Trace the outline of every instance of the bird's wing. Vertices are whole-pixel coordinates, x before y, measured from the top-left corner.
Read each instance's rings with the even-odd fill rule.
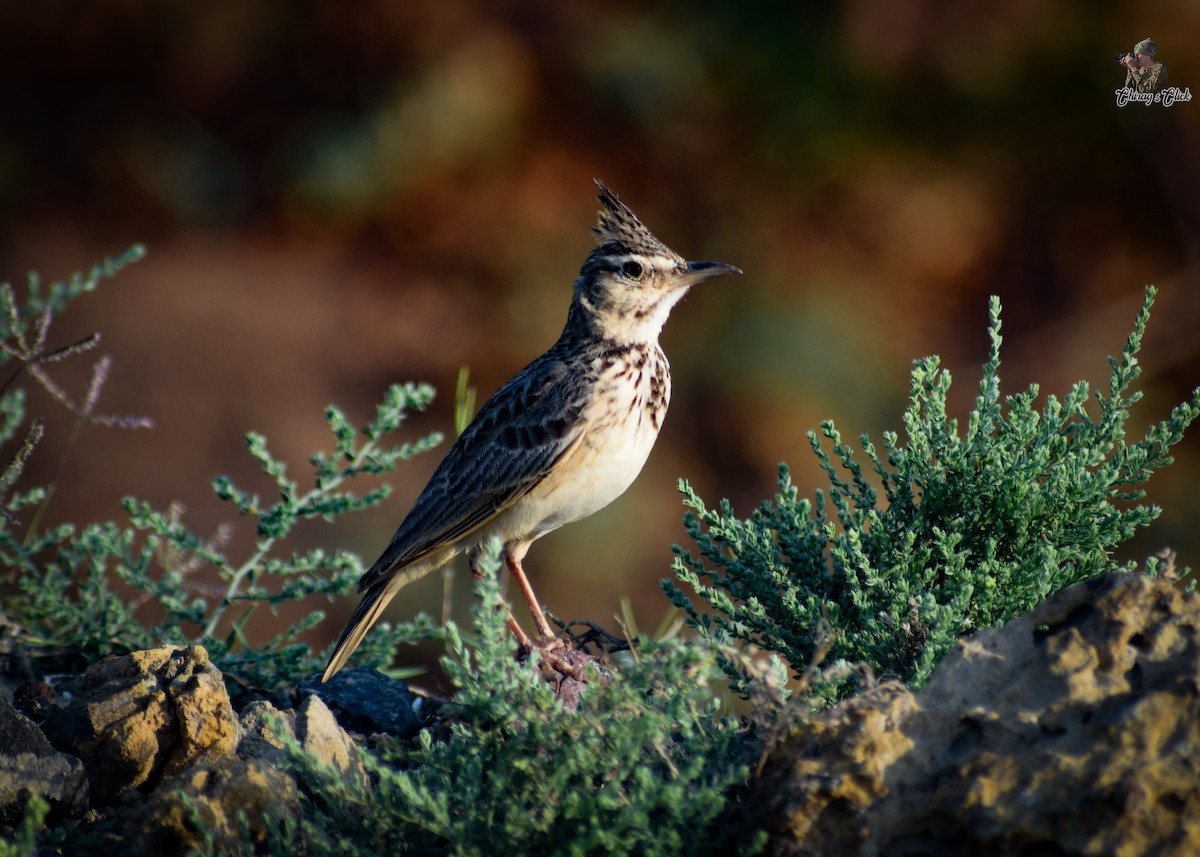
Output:
[[[372,588],[398,570],[476,532],[514,504],[578,449],[584,438],[585,384],[572,383],[570,366],[547,353],[491,396],[449,451],[381,556],[359,582],[360,592]]]

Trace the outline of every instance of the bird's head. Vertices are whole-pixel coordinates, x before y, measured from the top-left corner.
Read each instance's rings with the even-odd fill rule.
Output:
[[[741,274],[740,269],[723,263],[685,260],[655,237],[620,198],[602,182],[597,180],[601,208],[593,231],[598,245],[588,256],[575,282],[572,312],[581,312],[606,338],[619,342],[645,342],[656,338],[673,307],[693,285],[724,274]]]

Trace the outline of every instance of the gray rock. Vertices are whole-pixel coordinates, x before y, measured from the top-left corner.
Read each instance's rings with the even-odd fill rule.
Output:
[[[252,703],[243,711],[241,719],[242,739],[238,749],[238,756],[244,759],[260,759],[279,765],[284,754],[284,737],[279,734],[280,729],[290,738],[298,742],[302,750],[320,764],[333,767],[346,778],[352,778],[364,787],[369,781],[352,738],[338,723],[328,708],[320,698],[309,694],[296,712],[280,712],[269,703],[262,701]]]
[[[351,669],[341,671],[326,683],[322,683],[319,676],[313,676],[303,681],[298,688],[299,692],[318,695],[336,716],[339,723],[348,730],[362,734],[387,733],[400,738],[407,738],[419,731],[422,719],[416,712],[418,700],[403,681],[392,679],[375,670]]]
[[[971,855],[1196,855],[1200,847],[1200,595],[1182,592],[1169,581],[1116,573],[1071,587],[1001,628],[982,631],[959,642],[916,696],[895,683],[884,684],[817,716],[795,713],[796,726],[771,751],[752,794],[771,837],[767,854],[920,857]]]
[[[267,843],[272,836],[282,836],[283,819],[298,817],[300,810],[299,792],[293,779],[262,759],[247,760],[226,756],[216,762],[199,764],[164,780],[143,805],[129,815],[124,828],[125,841],[120,850],[127,854],[182,855],[200,853],[229,854],[268,853]]]
[[[49,717],[42,729],[55,747],[80,758],[87,770],[95,802],[103,804],[117,799],[125,789],[151,787],[160,779],[198,763],[215,761],[235,751],[239,730],[220,671],[211,664],[202,646],[168,647],[106,658],[84,672],[71,705]]]
[[[369,782],[367,774],[359,757],[355,743],[339,724],[323,701],[317,695],[307,695],[296,714],[296,735],[305,751],[321,764],[335,768],[347,779],[353,778],[365,787]]]
[[[7,702],[0,698],[0,824],[11,826],[19,822],[27,800],[32,795],[38,795],[49,801],[53,814],[72,817],[81,816],[88,808],[88,781],[82,762],[78,759],[55,750],[33,722],[18,712]]]
[[[284,755],[284,741],[278,730],[282,729],[286,736],[292,738],[296,737],[295,721],[296,715],[295,711],[281,711],[265,700],[257,700],[250,703],[243,709],[239,720],[241,737],[237,749],[238,757],[246,760],[264,759],[276,765]]]

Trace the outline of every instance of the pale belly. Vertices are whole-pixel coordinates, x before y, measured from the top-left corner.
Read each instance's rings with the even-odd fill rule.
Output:
[[[586,439],[571,460],[568,475],[560,479],[548,479],[532,491],[518,505],[524,507],[520,516],[529,522],[528,534],[535,538],[568,523],[590,516],[615,500],[629,487],[640,472],[659,433],[644,420],[642,428],[635,432],[627,432],[625,438],[599,437],[593,445]]]
[[[658,435],[657,421],[651,419],[639,396],[631,405],[641,418],[628,419],[619,427],[612,421],[596,420],[576,451],[558,469],[483,530],[478,544],[496,536],[506,543],[521,542],[525,548],[534,540],[566,524],[588,517],[608,505],[626,491],[640,472],[648,457]]]

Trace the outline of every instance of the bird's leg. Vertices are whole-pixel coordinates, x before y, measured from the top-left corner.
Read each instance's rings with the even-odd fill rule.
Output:
[[[551,628],[522,568],[520,560],[510,552],[506,551],[505,556],[506,564],[517,583],[529,607],[542,642],[546,643],[554,639],[555,635]]]
[[[530,640],[513,616],[511,611],[506,606],[506,623],[517,642],[519,647],[523,652],[528,653],[533,648]],[[472,574],[478,581],[483,575],[476,569],[473,561],[469,563]]]
[[[506,621],[508,626],[517,642],[522,652],[527,652],[532,650],[532,644],[529,638],[517,622],[509,610]]]

